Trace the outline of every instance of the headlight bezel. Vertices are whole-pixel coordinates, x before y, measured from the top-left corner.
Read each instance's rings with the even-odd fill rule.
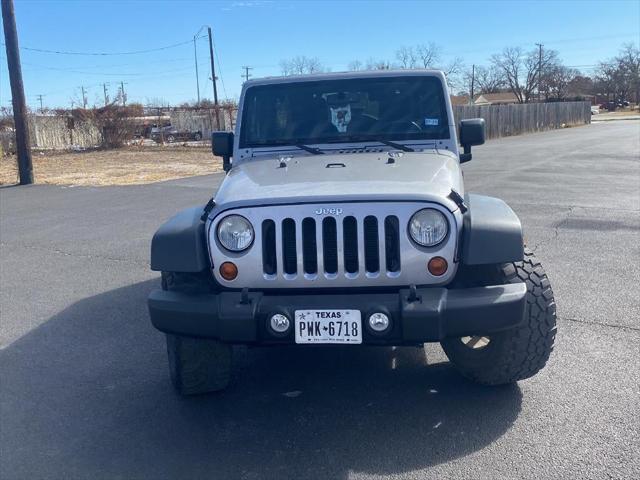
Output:
[[[440,246],[446,241],[450,234],[451,230],[451,225],[449,220],[445,214],[436,208],[427,207],[418,210],[412,214],[408,221],[407,228],[408,236],[414,244],[421,248],[426,248],[431,249]],[[423,243],[415,238],[412,231],[412,224],[416,215],[426,211],[433,212],[440,216],[445,226],[445,233],[438,241],[430,244]]]
[[[216,227],[216,239],[220,246],[225,250],[231,253],[235,254],[239,254],[247,252],[253,245],[255,241],[255,229],[250,221],[245,217],[239,214],[234,213],[225,216],[218,221]],[[232,217],[237,217],[243,220],[248,225],[251,236],[251,240],[245,247],[238,249],[231,248],[222,240],[221,235],[221,229],[225,222]]]

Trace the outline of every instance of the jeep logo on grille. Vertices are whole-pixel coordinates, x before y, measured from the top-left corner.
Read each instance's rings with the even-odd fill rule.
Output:
[[[320,207],[315,210],[315,214],[318,215],[331,215],[338,216],[342,214],[344,209],[340,208],[328,208]]]

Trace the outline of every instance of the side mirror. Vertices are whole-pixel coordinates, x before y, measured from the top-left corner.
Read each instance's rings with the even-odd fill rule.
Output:
[[[460,156],[460,162],[463,163],[472,160],[471,147],[472,146],[485,144],[485,121],[481,118],[471,119],[461,120],[459,129],[460,135],[460,144],[464,147],[464,152]]]
[[[213,131],[211,138],[213,155],[223,157],[223,170],[226,172],[231,169],[231,159],[233,152],[234,135],[232,132],[222,131]]]

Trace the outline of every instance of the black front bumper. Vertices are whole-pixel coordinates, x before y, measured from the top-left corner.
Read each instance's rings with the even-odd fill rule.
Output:
[[[249,344],[294,343],[293,332],[284,338],[271,335],[266,322],[275,313],[283,313],[293,320],[294,310],[311,309],[357,309],[361,311],[364,328],[370,313],[383,311],[392,318],[392,327],[386,336],[376,335],[363,328],[363,343],[389,345],[415,344],[432,341],[439,341],[445,338],[490,333],[515,327],[522,322],[526,303],[526,284],[519,283],[464,289],[428,288],[417,289],[414,296],[409,289],[402,289],[395,293],[299,294],[277,295],[261,292],[224,292],[216,294],[189,294],[159,290],[151,291],[148,302],[152,324],[160,331],[187,336],[215,338],[228,343]]]

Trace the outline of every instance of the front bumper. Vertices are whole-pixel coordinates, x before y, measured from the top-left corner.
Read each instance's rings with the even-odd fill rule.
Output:
[[[481,334],[485,335],[515,327],[522,322],[526,305],[526,285],[521,283],[464,289],[428,288],[417,289],[413,298],[409,289],[402,289],[394,293],[373,293],[329,294],[325,293],[276,295],[263,292],[224,292],[216,294],[190,294],[159,290],[152,291],[147,301],[152,323],[159,331],[187,336],[215,338],[227,343],[248,344],[294,343],[293,332],[287,337],[274,337],[267,328],[268,318],[275,313],[284,313],[292,319],[295,310],[312,309],[357,309],[361,311],[364,324],[370,313],[382,311],[392,318],[393,326],[384,337],[372,334],[363,327],[363,344],[397,345],[439,341],[445,338]]]

